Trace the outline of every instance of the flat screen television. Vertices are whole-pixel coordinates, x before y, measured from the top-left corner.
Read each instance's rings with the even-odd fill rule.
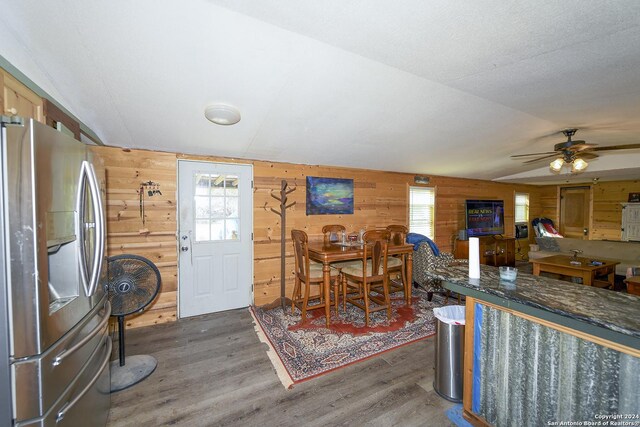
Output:
[[[504,233],[504,200],[466,200],[465,208],[467,237],[474,237],[492,235],[499,235]]]

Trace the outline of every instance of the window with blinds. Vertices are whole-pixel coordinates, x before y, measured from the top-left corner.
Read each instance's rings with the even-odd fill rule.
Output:
[[[525,193],[515,193],[515,223],[528,223],[529,219],[529,194]]]
[[[409,192],[409,231],[427,236],[431,239],[434,239],[434,226],[435,196],[435,189],[426,187],[410,187]]]

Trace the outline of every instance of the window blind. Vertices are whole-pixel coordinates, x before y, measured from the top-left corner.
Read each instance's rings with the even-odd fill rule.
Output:
[[[435,199],[435,189],[426,187],[410,187],[409,202],[409,231],[413,233],[418,233],[426,236],[433,240],[434,237],[434,221]]]
[[[515,223],[528,223],[529,219],[529,195],[525,193],[515,193]]]

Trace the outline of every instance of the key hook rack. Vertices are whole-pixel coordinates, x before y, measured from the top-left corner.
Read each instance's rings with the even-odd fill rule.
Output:
[[[145,217],[144,200],[145,196],[152,197],[156,195],[162,195],[160,188],[160,184],[152,181],[145,182],[141,182],[139,190],[140,216],[142,220],[143,225],[145,225]]]

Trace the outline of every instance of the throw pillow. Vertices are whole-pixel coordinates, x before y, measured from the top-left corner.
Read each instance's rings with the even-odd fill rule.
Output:
[[[547,237],[536,237],[537,244],[538,244],[541,251],[560,252],[560,248],[556,239],[555,238]]]
[[[559,233],[554,228],[551,224],[546,223],[542,223],[547,232],[553,235],[559,235]]]

